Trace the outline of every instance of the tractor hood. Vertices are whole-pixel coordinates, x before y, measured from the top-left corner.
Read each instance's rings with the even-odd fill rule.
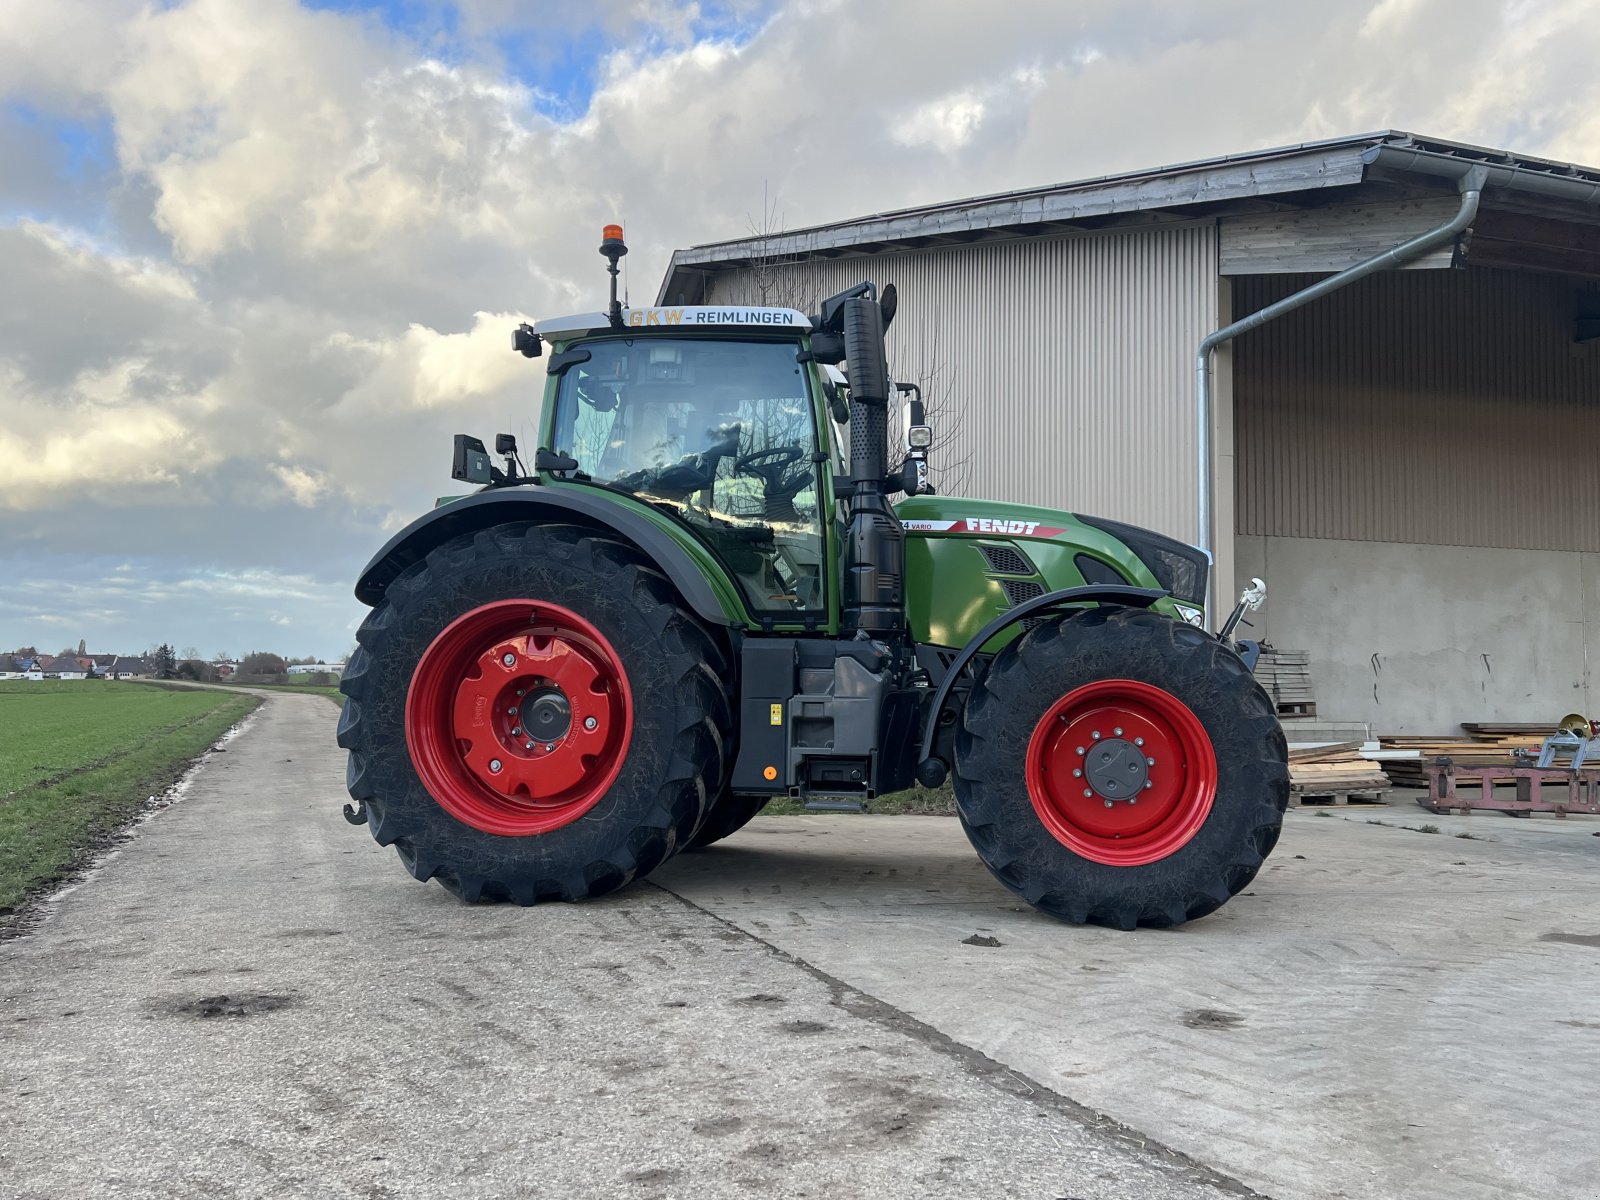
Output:
[[[935,495],[906,498],[895,509],[907,532],[908,571],[921,585],[910,587],[912,626],[924,625],[930,641],[948,645],[980,620],[1044,592],[1092,584],[1124,584],[1164,590],[1173,597],[1156,607],[1196,624],[1201,619],[1210,561],[1204,551],[1156,532],[1107,519],[1034,506]]]

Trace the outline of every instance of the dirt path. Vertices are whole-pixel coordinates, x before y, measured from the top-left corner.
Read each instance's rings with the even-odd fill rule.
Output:
[[[180,803],[162,813],[106,864],[55,900],[33,932],[0,947],[0,1197],[404,1196],[675,1197],[767,1196],[1189,1198],[1240,1195],[1241,1187],[1149,1145],[880,1002],[797,962],[722,920],[648,884],[596,905],[464,908],[436,887],[413,884],[390,853],[341,820],[343,756],[333,745],[334,706],[321,696],[275,693],[226,753],[210,756]]]

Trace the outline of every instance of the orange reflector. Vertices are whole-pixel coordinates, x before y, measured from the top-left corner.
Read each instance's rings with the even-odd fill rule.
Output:
[[[763,769],[763,777],[769,781],[775,780],[777,776],[777,770],[775,766],[769,765]]]
[[[608,224],[603,227],[602,241],[624,241],[623,227],[618,224]]]

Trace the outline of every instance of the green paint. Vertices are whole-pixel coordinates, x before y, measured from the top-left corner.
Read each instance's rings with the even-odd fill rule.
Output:
[[[1047,591],[1082,586],[1086,583],[1074,560],[1084,552],[1112,566],[1133,586],[1159,588],[1159,583],[1132,550],[1104,531],[1084,524],[1068,511],[958,497],[920,496],[906,499],[897,506],[897,514],[906,522],[959,522],[957,530],[908,530],[907,547],[908,620],[913,638],[920,643],[962,648],[990,621],[1011,607],[1001,580],[1031,580]],[[979,547],[984,545],[1013,547],[1034,564],[1036,574],[1003,576],[992,573]],[[987,645],[991,653],[1022,634],[1020,624],[1000,633]],[[1005,532],[967,532],[968,522],[990,522]],[[1153,607],[1181,620],[1171,600],[1162,600]]]

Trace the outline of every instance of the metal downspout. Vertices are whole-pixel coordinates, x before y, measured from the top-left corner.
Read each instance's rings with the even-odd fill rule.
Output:
[[[1214,557],[1213,518],[1214,475],[1211,446],[1213,358],[1216,348],[1243,334],[1374,273],[1399,266],[1452,239],[1475,219],[1487,173],[1485,166],[1462,164],[1456,186],[1462,201],[1453,219],[1345,270],[1320,281],[1208,335],[1199,345],[1197,357],[1197,442],[1199,473],[1198,519],[1199,547]],[[1205,617],[1206,629],[1215,629],[1214,571],[1207,575]]]

